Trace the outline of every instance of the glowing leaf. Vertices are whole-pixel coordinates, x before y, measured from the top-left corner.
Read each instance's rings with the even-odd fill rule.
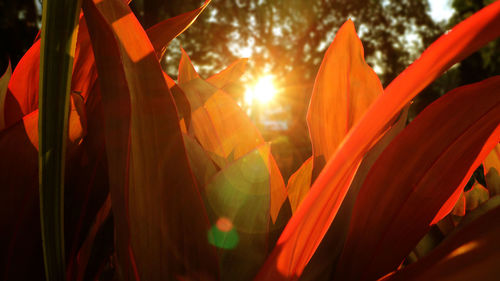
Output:
[[[211,155],[213,161],[223,168],[234,159],[238,159],[258,147],[264,144],[264,140],[255,126],[248,117],[231,97],[211,84],[199,78],[194,78],[184,83],[179,83],[179,87],[182,89],[190,103],[192,115],[191,126],[195,136],[198,140],[203,148]],[[271,205],[270,214],[273,222],[275,222],[281,207],[287,195],[282,177],[274,158],[270,156],[268,167],[270,178]],[[185,60],[181,62],[179,69],[186,68],[191,68],[187,55],[184,52]]]
[[[461,23],[444,36],[439,39],[424,52],[421,57],[392,82],[385,91],[372,105],[354,128],[350,132],[325,167],[314,183],[310,191],[288,223],[279,240],[256,279],[261,280],[287,280],[299,276],[321,241],[334,218],[346,193],[358,165],[365,154],[387,128],[387,125],[414,96],[451,66],[500,35],[500,29],[496,28],[500,23],[500,1],[493,3]]]
[[[312,157],[309,157],[302,165],[294,174],[290,176],[287,186],[288,198],[289,198],[292,211],[292,214],[296,210],[302,200],[310,189],[311,183],[312,170],[313,166]]]
[[[234,62],[225,69],[207,79],[206,81],[218,88],[222,89],[229,84],[237,82],[240,77],[244,74],[248,60],[249,59],[243,58],[244,59],[239,59]]]
[[[338,31],[334,40],[328,49],[318,72],[314,86],[307,116],[307,120],[313,149],[314,171],[313,179],[334,153],[349,131],[360,119],[376,98],[383,93],[383,88],[376,74],[364,60],[364,52],[360,39],[357,37],[353,22],[348,20]]]
[[[309,280],[321,280],[324,278],[330,278],[333,274],[345,242],[354,206],[358,193],[368,173],[379,156],[391,142],[405,127],[408,113],[409,104],[403,110],[398,119],[384,135],[370,150],[364,157],[360,165],[338,212],[322,242],[304,271],[301,277],[304,281]]]
[[[357,197],[345,246],[337,268],[337,277],[343,280],[371,280],[381,277],[391,271],[396,269],[429,229],[430,224],[439,212],[449,213],[456,202],[447,202],[449,197],[457,191],[461,192],[476,167],[496,144],[500,137],[500,75],[479,83],[458,88],[439,99],[428,107],[410,123],[406,129],[393,141],[377,160],[367,177]]]
[[[180,85],[184,84],[196,78],[199,78],[199,76],[191,62],[190,58],[188,56],[185,51],[181,47],[181,52],[182,54],[179,66],[178,83]]]
[[[206,7],[210,2],[210,0],[206,0],[202,6],[192,11],[170,18],[159,23],[151,27],[147,30],[147,34],[157,54],[158,58],[161,58],[169,42],[175,38],[187,29],[196,19]]]

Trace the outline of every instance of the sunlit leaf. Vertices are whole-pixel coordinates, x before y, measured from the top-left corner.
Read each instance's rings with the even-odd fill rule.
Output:
[[[311,183],[312,170],[313,166],[312,157],[310,157],[303,163],[295,173],[291,175],[288,181],[287,187],[288,197],[289,198],[292,211],[293,214],[297,208],[302,200],[310,189]]]
[[[476,167],[496,144],[500,137],[500,75],[479,83],[459,88],[447,94],[429,106],[393,141],[377,160],[367,177],[359,193],[355,204],[348,235],[336,273],[339,280],[374,280],[397,268],[403,260],[429,229],[430,224],[439,212],[449,213],[456,202],[447,202],[449,197],[457,191],[461,192]]]
[[[313,254],[334,218],[346,193],[358,165],[364,155],[386,129],[387,125],[414,96],[453,64],[459,61],[500,35],[500,29],[496,28],[500,23],[500,2],[497,1],[458,25],[428,48],[421,57],[391,83],[385,91],[373,104],[355,127],[351,131],[327,164],[312,186],[311,190],[285,228],[276,246],[257,277],[258,280],[287,280],[300,275],[303,269]]]
[[[123,251],[127,251],[131,259],[120,265],[122,274],[146,280],[170,280],[177,275],[187,277],[202,276],[206,279],[217,279],[218,273],[217,262],[214,249],[207,241],[206,234],[209,228],[203,205],[188,163],[175,106],[153,48],[145,32],[128,7],[120,0],[108,0],[92,2],[84,0],[84,10],[92,39],[104,103],[105,95],[110,101],[121,102],[117,105],[105,106],[104,110],[113,110],[117,115],[110,120],[115,127],[106,124],[106,138],[111,137],[111,144],[106,143],[109,155],[115,154],[116,167],[110,164],[110,175],[115,168],[116,178],[121,185],[116,185],[116,189],[125,187],[119,199],[127,212],[125,217],[117,218],[124,221],[122,226],[125,231],[130,231],[129,241],[124,237],[119,239],[131,245],[117,245]],[[135,259],[136,271],[130,267]],[[117,158],[123,159],[124,163],[118,163]],[[130,149],[125,145],[130,140]]]
[[[314,171],[313,179],[319,172],[334,153],[349,131],[360,119],[376,98],[383,93],[383,88],[376,74],[364,60],[364,53],[362,44],[356,33],[353,22],[349,19],[338,31],[334,40],[326,52],[316,78],[307,115],[307,119],[313,150]]]
[[[199,78],[199,76],[191,62],[190,59],[184,50],[184,49],[181,48],[181,52],[182,54],[179,66],[178,83],[180,85],[184,84],[196,78]]]
[[[210,0],[206,0],[203,5],[196,9],[192,11],[170,18],[159,23],[151,27],[147,30],[147,34],[157,54],[158,58],[161,58],[163,55],[169,42],[175,38],[190,26],[196,19],[206,7],[210,2]]]
[[[338,212],[323,240],[316,251],[308,265],[307,265],[301,278],[303,280],[330,280],[334,272],[346,238],[355,202],[359,191],[368,173],[379,156],[397,135],[405,128],[409,108],[408,104],[403,110],[397,120],[383,136],[370,150],[363,158],[362,162],[357,170],[353,180]]]
[[[243,58],[237,60],[220,72],[208,78],[206,81],[218,88],[222,89],[229,84],[237,82],[244,73],[247,65],[248,60],[247,58]]]
[[[199,78],[194,77],[182,80],[180,71],[179,76],[179,81],[188,81],[179,83],[179,87],[183,90],[191,106],[192,117],[191,126],[195,136],[203,148],[208,152],[212,159],[219,167],[223,168],[231,162],[238,159],[258,147],[264,144],[264,140],[258,130],[249,118],[230,96],[213,85]],[[275,161],[271,154],[268,167],[270,175],[269,185],[271,196],[271,205],[270,214],[273,222],[275,222],[281,207],[287,195],[281,173]],[[179,68],[180,69],[194,69],[184,51]]]

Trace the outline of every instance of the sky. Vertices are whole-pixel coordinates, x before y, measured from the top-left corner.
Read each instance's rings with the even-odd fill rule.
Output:
[[[453,11],[451,7],[451,0],[429,0],[429,1],[431,8],[431,15],[434,20],[437,21],[445,20],[450,18],[453,13]]]

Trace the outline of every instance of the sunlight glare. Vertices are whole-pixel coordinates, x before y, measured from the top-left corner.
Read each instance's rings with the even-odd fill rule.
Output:
[[[277,90],[274,83],[274,77],[271,75],[266,75],[261,77],[254,86],[247,89],[245,93],[244,100],[247,105],[251,106],[254,101],[262,104],[266,104],[273,100],[278,91]]]

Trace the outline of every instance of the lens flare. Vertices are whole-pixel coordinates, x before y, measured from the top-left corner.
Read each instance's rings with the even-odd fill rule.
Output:
[[[238,245],[239,241],[239,237],[237,231],[233,227],[232,221],[224,217],[220,217],[217,221],[215,225],[211,227],[207,234],[207,239],[210,244],[222,249],[234,249]]]

